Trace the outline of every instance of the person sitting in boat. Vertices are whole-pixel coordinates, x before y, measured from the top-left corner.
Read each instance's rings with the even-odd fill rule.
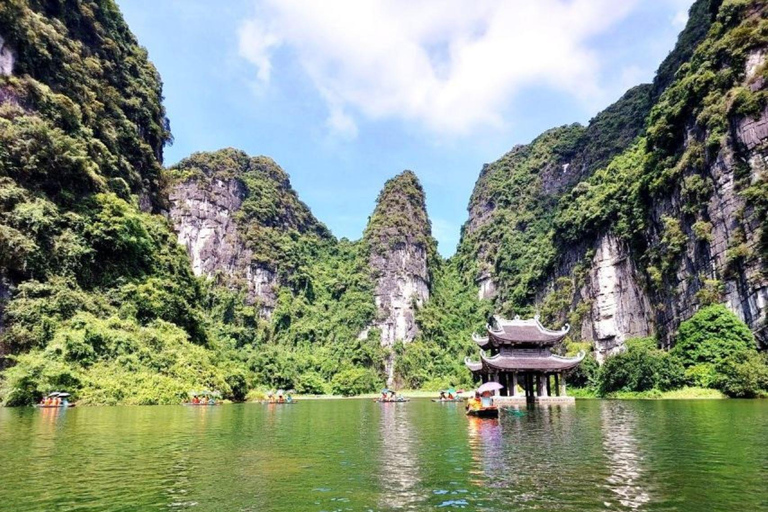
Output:
[[[482,394],[481,401],[483,407],[488,407],[492,406],[493,402],[492,401],[492,393],[489,391],[487,391]]]
[[[446,395],[445,391],[441,390],[440,393],[439,399],[441,400],[445,400],[446,399]]]
[[[469,410],[477,410],[481,408],[481,402],[479,393],[475,393],[474,397],[468,400],[467,402],[466,409]]]

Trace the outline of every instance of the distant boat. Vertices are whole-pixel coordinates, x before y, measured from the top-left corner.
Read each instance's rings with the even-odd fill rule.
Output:
[[[267,399],[259,402],[266,404],[283,405],[290,405],[298,402],[292,398],[292,393],[294,393],[294,390],[284,391],[282,389],[275,392],[270,392]]]
[[[382,403],[401,403],[408,402],[411,400],[396,394],[396,391],[386,388],[381,391],[381,397],[374,399],[375,402]]]
[[[453,387],[449,388],[449,389],[440,391],[440,397],[432,400],[433,402],[446,403],[450,403],[461,402],[465,400],[459,395],[464,391],[460,390],[456,391]]]
[[[63,392],[52,392],[45,397],[41,403],[35,405],[35,407],[43,409],[48,409],[65,408],[74,407],[76,403],[71,403],[68,401],[69,393]],[[60,399],[58,403],[54,403],[56,398]],[[49,400],[50,398],[50,403],[45,403]]]
[[[220,400],[221,394],[216,391],[210,392],[212,391],[203,390],[205,391],[192,391],[188,394],[193,398],[188,402],[184,402],[183,405],[188,406],[211,406],[222,405]]]

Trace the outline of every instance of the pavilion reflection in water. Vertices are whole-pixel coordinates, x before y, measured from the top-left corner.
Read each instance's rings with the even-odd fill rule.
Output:
[[[494,315],[486,327],[487,334],[483,337],[473,334],[473,340],[481,350],[479,361],[465,360],[465,364],[474,375],[480,377],[483,383],[491,381],[496,382],[504,386],[496,402],[501,404],[523,402],[572,402],[573,398],[566,395],[564,372],[575,367],[581,362],[585,354],[582,350],[576,357],[564,357],[552,353],[552,347],[561,342],[569,331],[568,324],[561,331],[553,331],[542,326],[538,316],[524,321],[517,315],[512,321]],[[524,390],[524,396],[518,395],[517,388],[518,384]]]

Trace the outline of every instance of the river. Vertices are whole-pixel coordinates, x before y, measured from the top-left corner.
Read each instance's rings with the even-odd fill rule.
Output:
[[[582,400],[573,405],[533,408],[492,420],[467,419],[461,405],[418,400],[400,404],[378,404],[368,400],[303,401],[289,406],[242,404],[205,407],[180,406],[77,408],[66,410],[0,409],[0,511],[123,511],[178,510],[207,511],[484,510],[591,511],[634,510],[696,512],[707,510],[768,511],[768,400],[658,401],[612,401]]]

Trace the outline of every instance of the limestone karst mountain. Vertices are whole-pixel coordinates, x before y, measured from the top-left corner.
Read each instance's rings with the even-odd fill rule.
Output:
[[[722,301],[751,327],[761,344],[766,344],[766,214],[766,140],[768,121],[765,90],[767,37],[765,2],[725,2],[700,0],[692,6],[690,20],[675,49],[660,67],[654,84],[634,89],[584,127],[570,126],[553,129],[483,169],[472,197],[457,261],[464,274],[475,281],[480,296],[491,298],[504,313],[540,311],[548,321],[571,321],[579,338],[594,341],[599,359],[617,349],[627,338],[656,334],[664,345],[672,345],[677,326],[704,305]]]
[[[415,174],[409,170],[387,181],[378,197],[376,207],[365,230],[364,240],[369,252],[369,265],[376,283],[375,290],[377,313],[373,326],[380,331],[382,345],[391,350],[398,341],[406,343],[413,341],[419,331],[414,313],[429,300],[432,279],[431,274],[437,259],[437,244],[431,233],[431,226],[427,213],[424,191]],[[395,379],[394,353],[390,352],[386,364],[387,381],[390,385]]]
[[[504,315],[540,313],[545,324],[571,323],[575,339],[593,342],[599,360],[620,348],[627,338],[654,334],[664,347],[674,345],[679,324],[707,304],[724,303],[750,327],[764,349],[768,341],[766,328],[768,224],[768,65],[768,6],[764,0],[697,0],[677,45],[660,66],[653,84],[635,86],[586,125],[555,127],[483,168],[472,195],[457,255],[445,261],[436,254],[422,188],[413,172],[407,171],[386,182],[360,241],[337,240],[300,200],[286,174],[274,161],[232,149],[194,154],[169,170],[162,167],[163,147],[170,139],[159,76],[111,0],[86,0],[68,3],[16,0],[0,3],[0,369],[0,398],[7,404],[30,404],[45,390],[67,386],[85,403],[177,403],[190,388],[210,387],[237,401],[256,388],[283,387],[305,392],[350,394],[371,391],[387,381],[414,387],[471,383],[461,360],[474,350],[470,336],[492,310]]]
[[[274,161],[265,157],[248,157],[243,151],[225,149],[211,153],[197,153],[183,160],[171,169],[173,180],[170,195],[171,207],[169,213],[182,245],[186,247],[195,275],[205,275],[230,288],[246,290],[247,304],[258,304],[263,315],[268,318],[276,305],[278,287],[304,265],[320,244],[331,241],[332,235],[313,215],[291,187],[288,176]]]

